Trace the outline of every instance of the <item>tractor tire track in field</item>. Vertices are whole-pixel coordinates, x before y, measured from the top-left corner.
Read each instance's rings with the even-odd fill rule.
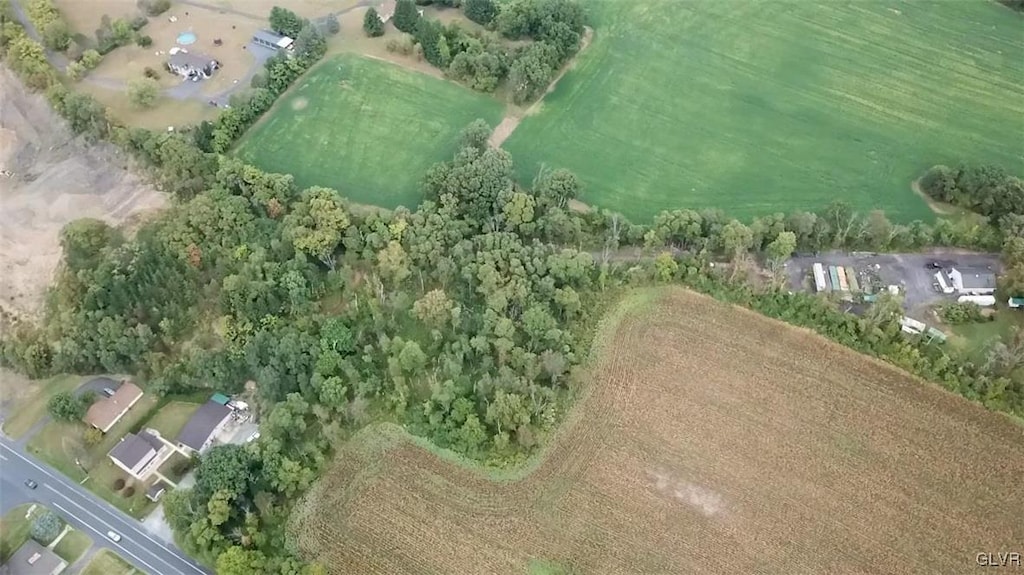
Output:
[[[546,89],[544,94],[524,111],[510,108],[502,120],[492,133],[488,141],[491,146],[496,148],[500,147],[515,130],[523,118],[534,114],[538,111],[545,97],[553,91],[563,76],[570,70],[574,68],[576,63],[583,52],[589,46],[593,36],[593,29],[586,25],[579,50],[562,68]]]

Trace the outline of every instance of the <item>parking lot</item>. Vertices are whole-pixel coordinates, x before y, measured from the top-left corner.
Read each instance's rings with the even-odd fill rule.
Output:
[[[929,252],[906,254],[878,254],[866,252],[822,252],[817,255],[802,255],[791,259],[786,266],[792,290],[814,291],[814,281],[812,275],[812,265],[819,262],[825,266],[835,265],[854,268],[862,284],[861,291],[879,293],[889,285],[899,285],[904,296],[904,307],[909,310],[944,300],[955,300],[956,295],[947,295],[935,289],[935,270],[929,265],[937,261],[945,270],[951,267],[984,268],[999,274],[999,254],[976,253],[952,250],[937,250]]]

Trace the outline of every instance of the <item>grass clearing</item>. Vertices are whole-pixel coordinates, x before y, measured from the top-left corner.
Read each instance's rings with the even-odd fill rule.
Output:
[[[160,432],[161,436],[167,438],[172,441],[176,438],[182,429],[199,406],[199,404],[179,401],[171,401],[160,408],[158,412],[144,424],[146,428],[153,428]]]
[[[79,558],[92,546],[92,539],[83,532],[76,529],[73,529],[66,534],[54,548],[54,552],[70,564],[74,563]]]
[[[965,352],[975,361],[984,361],[987,348],[994,341],[1008,336],[1014,327],[1024,330],[1024,313],[1009,308],[1005,305],[998,306],[992,321],[949,326],[949,330],[956,336],[952,342]]]
[[[392,208],[402,205],[413,207],[419,203],[421,195],[419,181],[431,164],[449,159],[455,150],[459,131],[474,119],[482,118],[495,125],[502,116],[501,105],[490,97],[472,92],[458,85],[422,74],[410,73],[397,65],[352,55],[341,55],[324,61],[306,75],[276,103],[273,109],[243,137],[236,152],[239,157],[267,171],[293,174],[299,187],[318,185],[333,187],[355,202]]]
[[[27,515],[32,505],[26,504],[15,507],[6,513],[0,520],[0,563],[5,563],[21,545],[30,538],[31,520]]]
[[[139,572],[123,559],[115,553],[106,549],[101,549],[82,571],[80,575],[133,575]]]
[[[766,0],[737,3],[712,0],[640,2],[598,0],[588,4],[595,32],[592,44],[544,102],[538,115],[525,118],[504,145],[516,160],[521,181],[529,182],[541,163],[574,170],[585,181],[584,203],[621,211],[629,217],[646,220],[661,209],[716,207],[738,217],[820,207],[839,197],[861,210],[884,208],[893,221],[934,218],[926,203],[909,188],[931,164],[987,161],[1024,173],[1019,137],[1024,131],[1024,37],[1021,17],[992,1],[908,2],[899,1],[821,2]]]
[[[1009,549],[1024,536],[1019,518],[1024,496],[1018,488],[1024,468],[1024,430],[1011,420],[816,335],[680,288],[636,292],[604,322],[582,396],[542,459],[524,476],[500,476],[437,456],[395,426],[368,427],[340,450],[335,463],[295,511],[290,529],[304,553],[340,573],[527,573],[531,572],[612,573],[863,573],[898,564],[900,573],[957,573],[974,569],[974,549]]]
[[[20,389],[21,397],[7,413],[11,414],[3,421],[3,432],[11,438],[17,439],[24,435],[34,424],[47,415],[47,404],[51,396],[59,392],[72,391],[89,378],[72,375],[59,375],[46,380],[28,380],[28,389]],[[5,396],[8,391],[5,384]]]

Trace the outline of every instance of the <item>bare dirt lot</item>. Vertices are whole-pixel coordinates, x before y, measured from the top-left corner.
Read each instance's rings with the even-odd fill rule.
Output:
[[[680,289],[636,293],[609,319],[597,348],[601,350],[583,396],[544,458],[521,478],[500,481],[436,455],[392,426],[365,430],[340,451],[334,467],[296,510],[292,527],[302,549],[334,573],[524,573],[534,561],[543,560],[580,573],[760,573],[764,574],[963,573],[973,570],[979,550],[1010,549],[1024,539],[1022,476],[1024,472],[1024,429],[1005,418],[812,334]]]
[[[96,217],[117,225],[165,205],[165,197],[128,170],[126,162],[113,147],[105,145],[87,145],[73,137],[62,120],[56,117],[42,96],[28,92],[17,78],[0,66],[0,168],[11,172],[11,176],[0,177],[0,308],[20,316],[30,315],[37,311],[60,258],[59,232],[68,221],[84,217]]]

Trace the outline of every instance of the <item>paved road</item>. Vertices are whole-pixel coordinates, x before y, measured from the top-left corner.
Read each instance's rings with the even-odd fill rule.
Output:
[[[97,546],[109,548],[144,572],[153,575],[205,575],[211,573],[172,545],[153,538],[144,531],[140,522],[124,514],[56,471],[21,451],[15,444],[5,437],[0,437],[0,510],[5,511],[24,503],[39,503],[61,515],[72,526],[88,534]],[[111,530],[121,535],[121,541],[116,543],[107,538],[106,533]],[[39,483],[34,491],[23,484],[29,478]]]

